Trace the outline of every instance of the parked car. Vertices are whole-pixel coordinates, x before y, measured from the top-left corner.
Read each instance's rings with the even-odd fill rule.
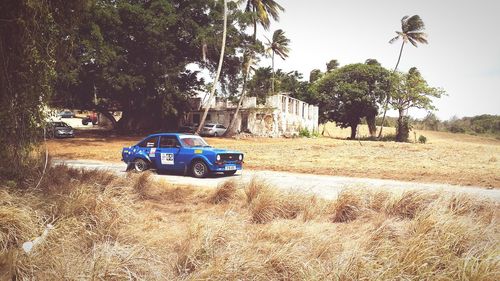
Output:
[[[213,137],[221,136],[226,132],[227,128],[224,126],[220,124],[216,123],[208,123],[206,124],[205,124],[200,133],[200,135],[205,136],[215,136]]]
[[[64,111],[59,112],[57,115],[62,118],[74,118],[75,116],[75,115],[72,111],[68,110],[64,110]]]
[[[150,135],[135,145],[128,147],[124,147],[122,151],[122,160],[128,165],[127,169],[142,172],[151,168],[160,171],[176,171],[191,175],[198,178],[202,178],[212,173],[223,173],[226,175],[233,175],[238,170],[242,169],[244,155],[241,152],[214,148],[208,145],[202,137],[196,135],[173,133],[162,133]]]
[[[49,122],[47,126],[47,133],[48,137],[53,138],[75,137],[74,136],[74,131],[72,127],[67,124],[68,123],[57,121],[53,121],[55,122]]]
[[[88,125],[88,123],[93,123],[91,124],[96,125],[98,122],[98,118],[96,113],[95,112],[91,112],[93,113],[87,115],[86,117],[82,118],[82,124],[84,125]]]

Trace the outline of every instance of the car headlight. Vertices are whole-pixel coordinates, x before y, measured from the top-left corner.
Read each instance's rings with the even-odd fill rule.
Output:
[[[220,155],[217,155],[216,158],[217,161],[220,161],[221,159]]]
[[[239,160],[242,161],[243,157],[243,155],[241,153],[239,156]]]

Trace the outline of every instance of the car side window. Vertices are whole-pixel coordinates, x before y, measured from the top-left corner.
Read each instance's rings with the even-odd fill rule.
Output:
[[[145,140],[139,144],[139,147],[145,147],[150,148],[157,147],[158,137],[152,137]]]
[[[225,129],[226,128],[222,125],[217,125],[217,128],[221,129]]]
[[[160,139],[160,148],[174,148],[180,146],[179,141],[178,143],[177,137],[173,136],[161,136]]]

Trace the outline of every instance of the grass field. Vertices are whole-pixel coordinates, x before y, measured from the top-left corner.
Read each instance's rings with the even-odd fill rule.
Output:
[[[0,187],[0,280],[500,280],[500,229],[498,204],[469,197],[411,191],[401,194],[347,190],[333,201],[281,192],[258,181],[242,186],[227,182],[214,190],[175,186],[153,181],[149,173],[131,174],[123,178],[102,172],[70,169],[63,166],[50,169],[38,189],[26,188],[37,176],[27,176],[25,185]],[[49,222],[54,227],[27,255],[21,248],[22,244],[40,235]]]
[[[417,137],[424,134],[429,141],[425,144],[345,140],[349,133],[328,123],[326,133],[327,137],[286,139],[282,138],[254,138],[240,139],[206,138],[210,145],[214,146],[240,150],[246,154],[245,167],[252,169],[262,169],[345,176],[391,179],[422,182],[434,182],[500,188],[500,141],[496,139],[469,135],[427,131],[417,131]],[[116,162],[120,160],[122,147],[134,144],[140,140],[142,136],[130,137],[104,137],[97,135],[86,135],[72,139],[52,140],[47,143],[52,156],[56,158],[81,159],[91,159]],[[360,134],[366,135],[366,127],[361,127]],[[386,128],[385,133],[391,133],[391,128]]]

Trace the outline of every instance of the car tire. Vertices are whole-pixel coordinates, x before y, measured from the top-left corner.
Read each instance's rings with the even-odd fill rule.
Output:
[[[201,160],[197,160],[193,162],[191,166],[191,175],[196,178],[203,178],[207,176],[209,171],[207,165]]]
[[[224,175],[226,176],[230,176],[235,174],[236,172],[236,170],[231,170],[233,171],[224,171]]]
[[[215,132],[213,136],[216,137],[218,137],[218,134]]]
[[[88,121],[86,120],[82,120],[82,125],[86,125],[84,126],[88,125]]]
[[[134,160],[133,164],[133,168],[135,172],[143,172],[149,169],[149,163],[143,159],[139,158],[135,160]]]

